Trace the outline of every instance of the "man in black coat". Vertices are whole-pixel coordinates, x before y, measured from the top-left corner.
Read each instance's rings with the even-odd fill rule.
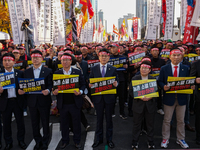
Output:
[[[115,94],[108,94],[104,95],[98,95],[92,96],[92,99],[96,110],[97,118],[96,133],[95,131],[96,136],[96,140],[92,146],[94,148],[98,146],[103,143],[103,125],[104,115],[104,111],[105,109],[106,127],[106,133],[107,143],[110,148],[114,148],[114,144],[112,141],[113,127],[112,118],[112,114],[115,104],[115,98],[116,98]],[[116,68],[106,63],[108,62],[110,58],[109,54],[110,54],[108,50],[107,49],[103,49],[99,51],[99,56],[100,64],[96,65],[95,66],[91,68],[91,72],[90,73],[89,78],[111,77],[115,76],[116,77],[116,81],[112,84],[116,87],[117,87],[118,81],[118,76],[116,70]],[[94,84],[89,84],[90,89],[93,85]]]
[[[49,124],[49,115],[51,103],[51,97],[50,93],[52,89],[52,70],[43,66],[42,63],[43,58],[42,56],[42,52],[38,50],[36,50],[31,53],[32,63],[33,61],[33,67],[30,68],[24,71],[24,78],[44,78],[45,82],[45,85],[42,90],[41,94],[28,94],[27,97],[27,104],[29,108],[31,117],[33,133],[34,141],[35,139],[36,145],[34,146],[34,150],[38,150],[42,147],[43,150],[47,150],[50,137]],[[40,131],[40,118],[42,123],[43,129],[43,136],[41,136]],[[23,90],[19,90],[19,94],[23,95],[25,93]]]
[[[63,69],[56,71],[55,74],[74,75],[79,75],[79,91],[74,91],[74,93],[59,93],[58,95],[58,89],[55,89],[53,92],[54,95],[57,95],[57,106],[59,110],[60,114],[61,122],[60,121],[61,126],[62,142],[61,149],[65,149],[69,144],[69,123],[71,120],[72,118],[73,130],[74,135],[73,138],[74,142],[77,149],[81,149],[82,147],[80,143],[81,137],[81,108],[83,104],[83,100],[81,95],[82,95],[85,88],[85,81],[83,75],[80,70],[76,69],[71,67],[72,59],[72,55],[65,52],[61,58],[61,64],[63,65]]]
[[[197,61],[193,63],[192,64],[190,74],[191,77],[196,77],[196,85],[194,94],[195,96],[195,121],[196,137],[196,142],[199,146],[200,144],[200,89],[199,91],[200,85],[200,60]]]
[[[144,118],[145,120],[146,125],[147,129],[147,132],[148,148],[155,148],[154,139],[153,140],[154,132],[154,123],[156,108],[156,102],[155,98],[149,97],[137,98],[137,100],[134,96],[133,91],[132,80],[141,80],[156,79],[148,74],[151,72],[151,62],[147,61],[145,61],[141,63],[140,72],[142,74],[137,75],[133,77],[129,86],[129,93],[132,98],[133,103],[132,107],[133,105],[133,133],[132,148],[138,148],[138,142],[141,130],[142,122]]]
[[[16,88],[7,89],[3,90],[3,87],[0,87],[0,111],[2,112],[3,124],[4,138],[6,145],[4,149],[6,150],[10,150],[13,146],[13,142],[12,135],[11,127],[12,113],[14,113],[16,120],[18,133],[17,131],[17,138],[19,146],[23,149],[26,149],[26,144],[24,143],[25,129],[23,114],[24,102],[24,96],[19,95],[18,92],[19,87],[18,82],[18,78],[23,78],[23,72],[20,71],[13,68],[13,66],[15,63],[15,58],[13,54],[11,53],[7,53],[3,55],[3,64],[4,68],[0,73],[13,72],[14,72]]]

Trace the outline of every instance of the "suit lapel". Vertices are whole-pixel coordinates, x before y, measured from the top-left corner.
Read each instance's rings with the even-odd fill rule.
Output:
[[[99,77],[103,77],[102,76],[100,69],[100,63],[97,67],[97,75],[99,75]]]
[[[31,77],[29,78],[34,78],[33,66],[32,68],[31,66],[31,71],[30,75]]]
[[[107,67],[105,77],[108,77],[109,73],[111,69],[111,68],[107,63]],[[99,70],[100,70],[100,69],[99,68]]]
[[[173,76],[172,70],[172,66],[171,63],[170,63],[168,71],[169,72],[169,76]]]
[[[182,64],[180,64],[179,73],[179,77],[182,77],[183,75],[184,69],[182,68]]]
[[[44,77],[44,66],[42,65],[39,77],[40,78]]]

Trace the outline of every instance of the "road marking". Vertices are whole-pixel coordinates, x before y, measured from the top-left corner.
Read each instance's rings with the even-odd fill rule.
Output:
[[[87,132],[86,141],[85,140],[84,150],[93,150],[92,145],[94,141],[95,133],[95,131],[89,131],[91,132]]]
[[[54,123],[52,129],[52,138],[50,143],[48,147],[50,147],[47,149],[51,150],[55,150],[57,146],[61,139],[60,124],[61,123]]]
[[[34,138],[28,146],[26,150],[33,150],[33,149],[35,145],[36,144]],[[41,127],[40,132],[43,137],[43,128],[42,129]],[[49,125],[50,127],[52,123],[49,123]]]

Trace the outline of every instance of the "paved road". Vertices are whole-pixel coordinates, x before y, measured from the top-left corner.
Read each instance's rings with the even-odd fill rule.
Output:
[[[114,129],[113,142],[114,142],[116,147],[113,149],[118,150],[131,150],[132,130],[132,119],[130,116],[127,120],[123,120],[119,117],[118,110],[118,106],[116,106],[116,117],[113,118],[114,125]],[[91,127],[87,133],[83,127],[82,128],[82,138],[81,142],[83,146],[85,146],[84,150],[92,150],[91,146],[93,142],[94,138],[94,134],[96,122],[96,116],[92,115],[90,115],[86,113],[86,117],[91,126]],[[54,116],[50,116],[50,124],[51,136],[52,136],[49,148],[49,150],[52,150],[59,149],[60,143],[61,145],[60,139],[61,139],[59,123],[59,117]],[[29,114],[26,118],[25,116],[26,133],[25,142],[26,142],[28,146],[27,150],[32,150],[34,145],[34,143],[32,133],[30,116]],[[163,116],[156,114],[155,129],[155,141],[156,149],[160,149],[160,143],[162,139],[161,132],[162,122]],[[198,149],[200,150],[200,146],[195,144],[195,133],[193,132],[186,131],[186,141],[189,145],[191,150],[192,149]],[[181,149],[181,147],[175,143],[176,141],[176,131],[175,122],[171,131],[171,136],[169,145],[168,149]],[[16,124],[15,119],[12,124],[13,136],[14,141],[13,146],[14,144],[13,150],[20,150],[20,149],[17,144],[16,135]],[[146,135],[141,135],[139,141],[139,149],[147,149],[147,142]],[[77,148],[75,148],[73,143],[72,136],[71,137],[70,146],[65,149],[70,150],[74,150]],[[106,145],[106,139],[103,144],[93,150],[104,150]],[[192,126],[194,126],[194,116],[191,116],[190,121]],[[1,142],[3,142],[3,146],[5,146],[4,141]]]

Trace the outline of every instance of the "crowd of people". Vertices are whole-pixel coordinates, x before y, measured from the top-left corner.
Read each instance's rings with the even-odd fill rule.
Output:
[[[4,150],[10,150],[13,146],[13,142],[11,125],[12,113],[15,116],[17,125],[17,138],[19,146],[23,149],[27,148],[25,141],[25,130],[24,115],[27,115],[27,106],[29,111],[32,125],[33,136],[36,143],[33,150],[47,150],[50,138],[49,123],[50,111],[52,100],[52,95],[56,96],[57,102],[56,106],[60,117],[60,123],[62,139],[62,143],[59,149],[65,149],[69,144],[69,134],[72,130],[74,144],[77,149],[82,149],[81,140],[81,122],[87,131],[90,125],[82,109],[86,99],[90,102],[90,106],[86,108],[89,113],[94,105],[96,120],[95,142],[91,147],[95,148],[102,144],[104,139],[103,130],[103,126],[104,114],[106,121],[106,137],[107,145],[113,149],[115,145],[112,139],[113,133],[113,124],[112,119],[118,112],[115,112],[115,103],[119,102],[119,113],[120,119],[127,119],[127,116],[133,117],[133,131],[132,148],[138,148],[139,137],[141,132],[147,132],[148,148],[152,149],[155,148],[154,139],[154,125],[156,112],[164,116],[162,127],[162,135],[161,148],[168,148],[170,136],[170,128],[173,122],[171,118],[176,117],[177,125],[176,131],[177,143],[183,148],[190,148],[185,139],[185,129],[196,133],[196,144],[200,145],[200,94],[199,90],[200,78],[200,60],[198,60],[200,55],[200,46],[189,43],[183,44],[181,40],[174,42],[170,40],[165,41],[159,40],[148,40],[150,41],[118,42],[91,43],[78,45],[68,44],[64,46],[53,46],[49,44],[44,44],[30,50],[30,56],[26,54],[26,50],[23,45],[14,45],[13,42],[5,43],[0,43],[0,51],[1,55],[0,62],[0,73],[14,72],[16,88],[4,89],[0,87],[0,124],[0,149],[2,146],[2,133],[6,144]],[[59,93],[59,90],[53,88],[53,74],[75,75],[79,75],[79,90],[72,93]],[[134,98],[132,80],[147,80],[149,79],[156,79],[159,93],[159,97],[152,97]],[[167,84],[167,79],[169,76],[176,77],[196,77],[195,85],[191,86],[194,94],[188,94],[166,93],[170,88]],[[95,85],[90,83],[90,79],[94,78],[109,77],[115,76],[115,80],[112,84],[116,88],[117,94],[102,94],[91,96],[91,88]],[[33,94],[27,94],[19,87],[18,78],[27,78],[31,79],[44,78],[45,84],[41,93]],[[129,54],[135,52],[145,52],[145,56],[139,61],[131,65],[129,59]],[[108,63],[111,58],[126,58],[123,63],[121,71]],[[195,128],[191,127],[189,116],[195,114]],[[98,64],[91,66],[87,63],[93,60],[99,60]],[[43,137],[40,133],[40,121],[43,128]],[[125,113],[125,106],[128,106],[128,114]],[[191,57],[187,54],[196,54],[195,57]],[[155,78],[154,74],[158,74]],[[176,111],[176,116],[173,115]]]

